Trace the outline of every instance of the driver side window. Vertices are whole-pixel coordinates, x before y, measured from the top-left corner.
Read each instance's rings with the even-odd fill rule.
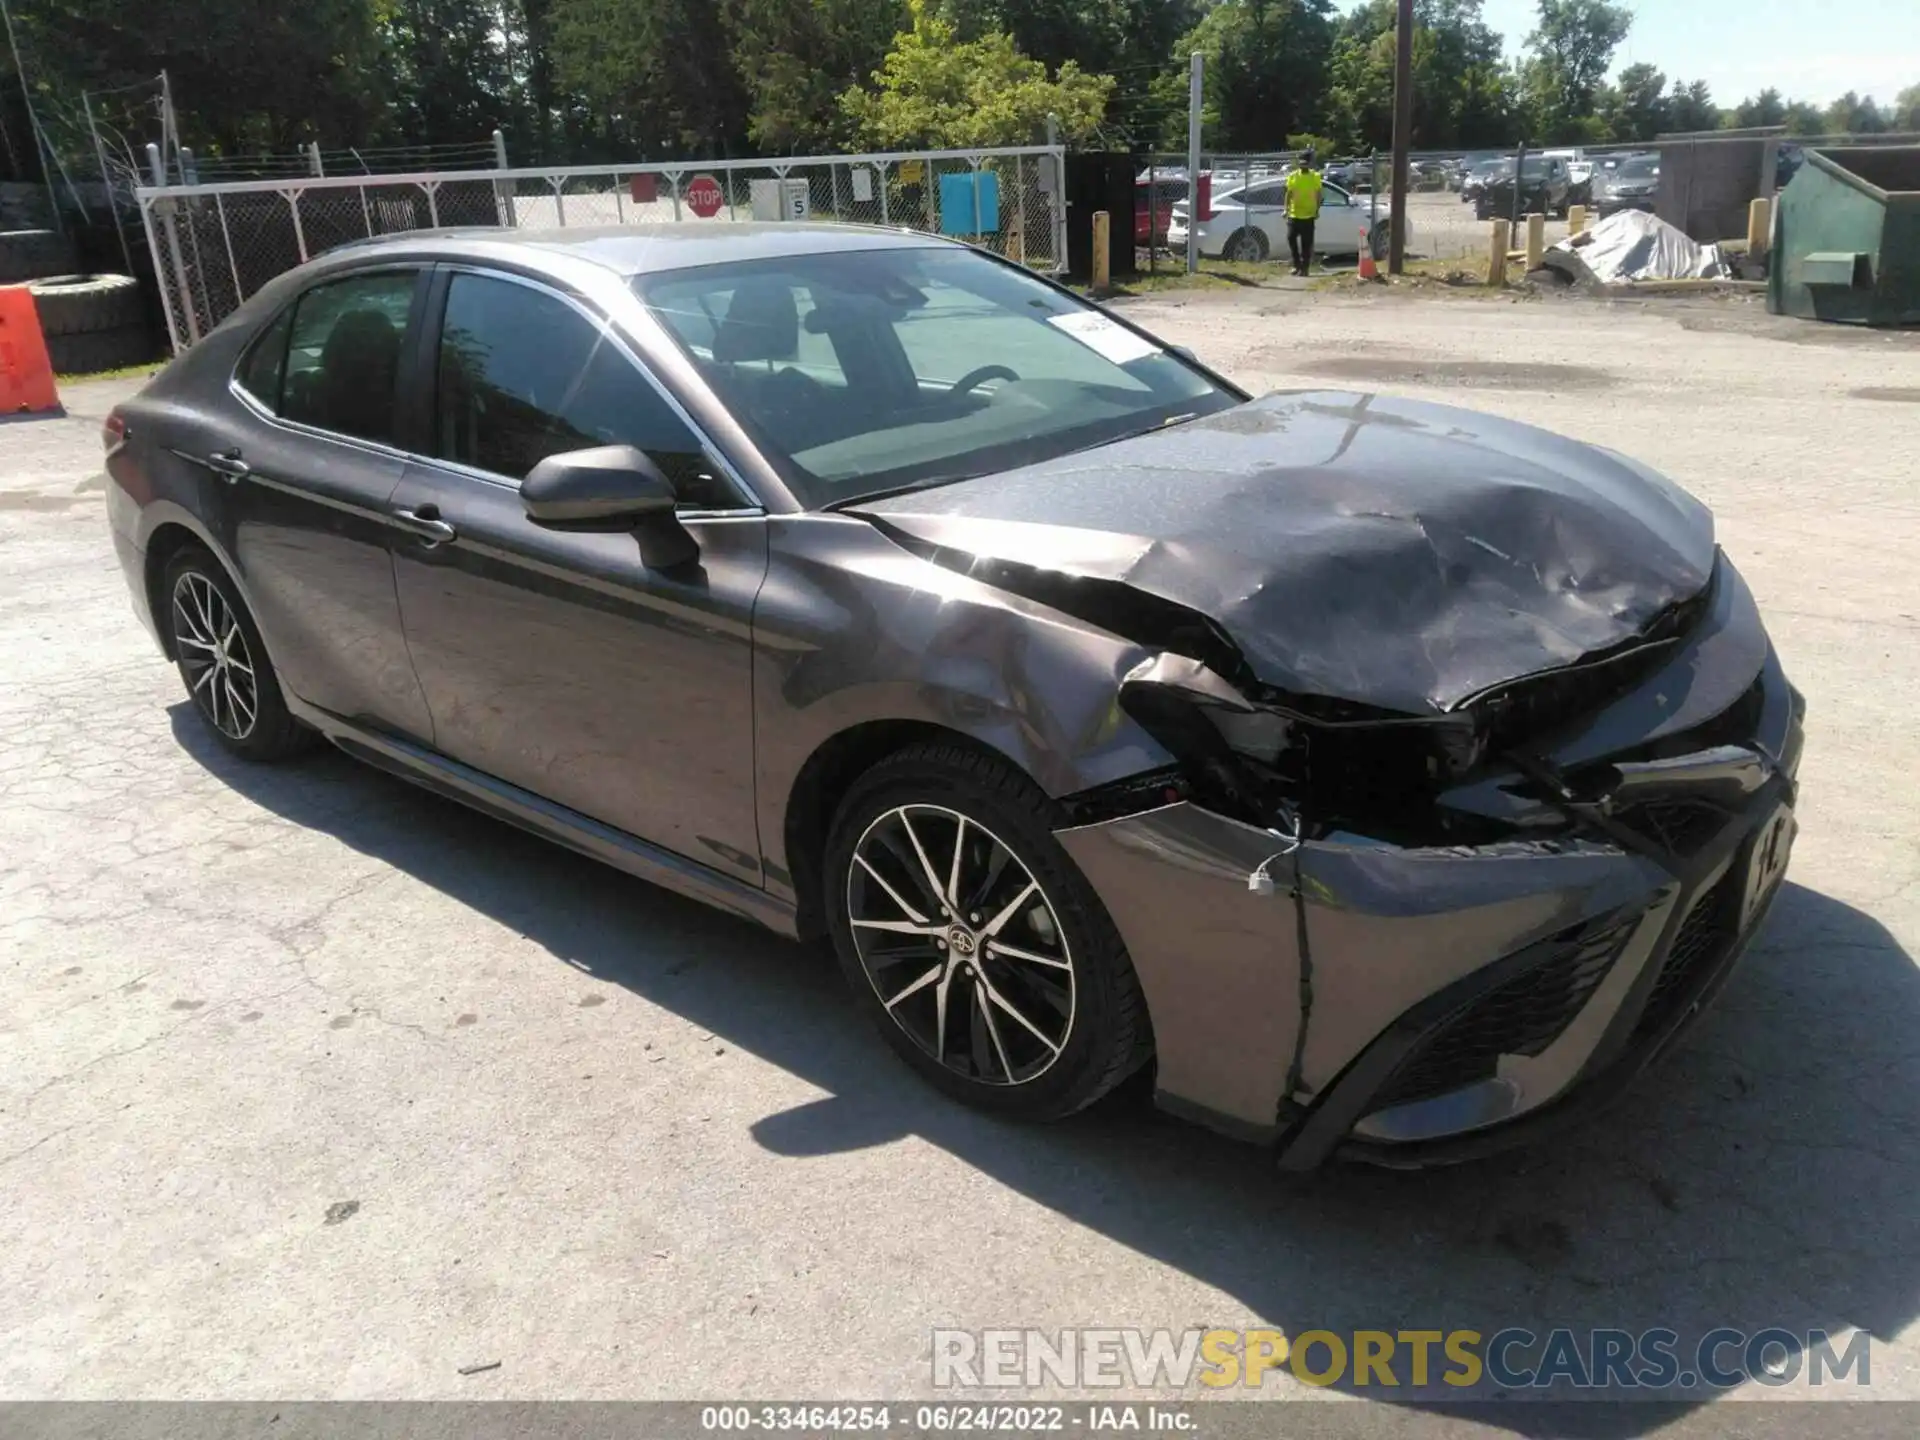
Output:
[[[515,281],[460,271],[451,277],[439,348],[435,427],[438,456],[518,482],[549,455],[603,445],[628,444],[648,453],[673,485],[682,508],[739,509],[744,502],[710,462],[699,440],[658,390],[600,326],[556,296]]]

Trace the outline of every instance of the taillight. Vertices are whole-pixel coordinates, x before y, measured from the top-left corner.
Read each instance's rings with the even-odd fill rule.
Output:
[[[127,429],[125,421],[117,410],[109,414],[102,426],[102,441],[105,452],[110,456],[126,443]]]

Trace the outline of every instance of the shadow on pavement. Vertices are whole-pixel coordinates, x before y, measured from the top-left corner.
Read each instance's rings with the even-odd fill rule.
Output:
[[[1063,1125],[1028,1128],[977,1114],[940,1098],[898,1063],[848,1002],[831,956],[791,944],[327,752],[286,767],[251,766],[216,748],[184,701],[172,709],[176,737],[203,766],[263,807],[381,859],[542,944],[560,961],[630,990],[828,1092],[827,1098],[757,1121],[754,1137],[775,1154],[809,1156],[855,1150],[918,1134],[1080,1224],[1223,1291],[1286,1332],[1427,1329],[1669,1328],[1691,1337],[1718,1326],[1894,1335],[1916,1318],[1920,1233],[1920,974],[1892,934],[1864,912],[1789,882],[1765,931],[1717,1005],[1676,1053],[1602,1120],[1547,1146],[1464,1167],[1410,1174],[1337,1167],[1299,1180],[1281,1176],[1263,1154],[1156,1115],[1138,1083]],[[1660,1406],[1598,1407],[1553,1429],[1579,1435],[1639,1434],[1676,1413]],[[1477,1418],[1529,1433],[1528,1406],[1474,1407]],[[1086,1323],[1127,1326],[1139,1317],[1100,1314]],[[1368,1398],[1420,1401],[1369,1387]]]

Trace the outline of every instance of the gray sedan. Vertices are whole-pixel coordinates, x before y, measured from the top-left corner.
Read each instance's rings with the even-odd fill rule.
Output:
[[[795,937],[830,937],[856,998],[907,1065],[959,1100],[1028,1118],[1070,1115],[1147,1066],[1163,1107],[1267,1145],[1295,1168],[1338,1154],[1402,1166],[1456,1160],[1537,1134],[1617,1095],[1718,990],[1776,894],[1791,846],[1802,706],[1703,507],[1637,461],[1499,419],[1385,396],[1303,391],[1253,399],[1138,328],[988,254],[920,235],[797,224],[532,235],[501,230],[408,235],[341,249],[271,283],[107,420],[110,518],[132,596],[213,737],[244,758],[283,761],[319,740],[504,820]]]

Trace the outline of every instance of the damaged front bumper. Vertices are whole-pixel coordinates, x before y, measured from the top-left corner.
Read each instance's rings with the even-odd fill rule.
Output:
[[[1579,822],[1538,838],[1421,849],[1338,831],[1296,841],[1185,801],[1058,833],[1108,905],[1137,969],[1155,1029],[1161,1106],[1230,1133],[1277,1146],[1283,1166],[1307,1169],[1334,1155],[1401,1167],[1451,1162],[1505,1147],[1585,1115],[1616,1095],[1672,1042],[1724,981],[1778,892],[1791,843],[1803,704],[1783,675],[1743,582],[1725,566],[1709,613],[1661,668],[1540,753],[1550,774],[1605,775],[1603,789],[1582,795]],[[1508,822],[1517,834],[1568,797],[1541,796],[1536,775],[1497,769],[1440,797],[1449,809]]]

